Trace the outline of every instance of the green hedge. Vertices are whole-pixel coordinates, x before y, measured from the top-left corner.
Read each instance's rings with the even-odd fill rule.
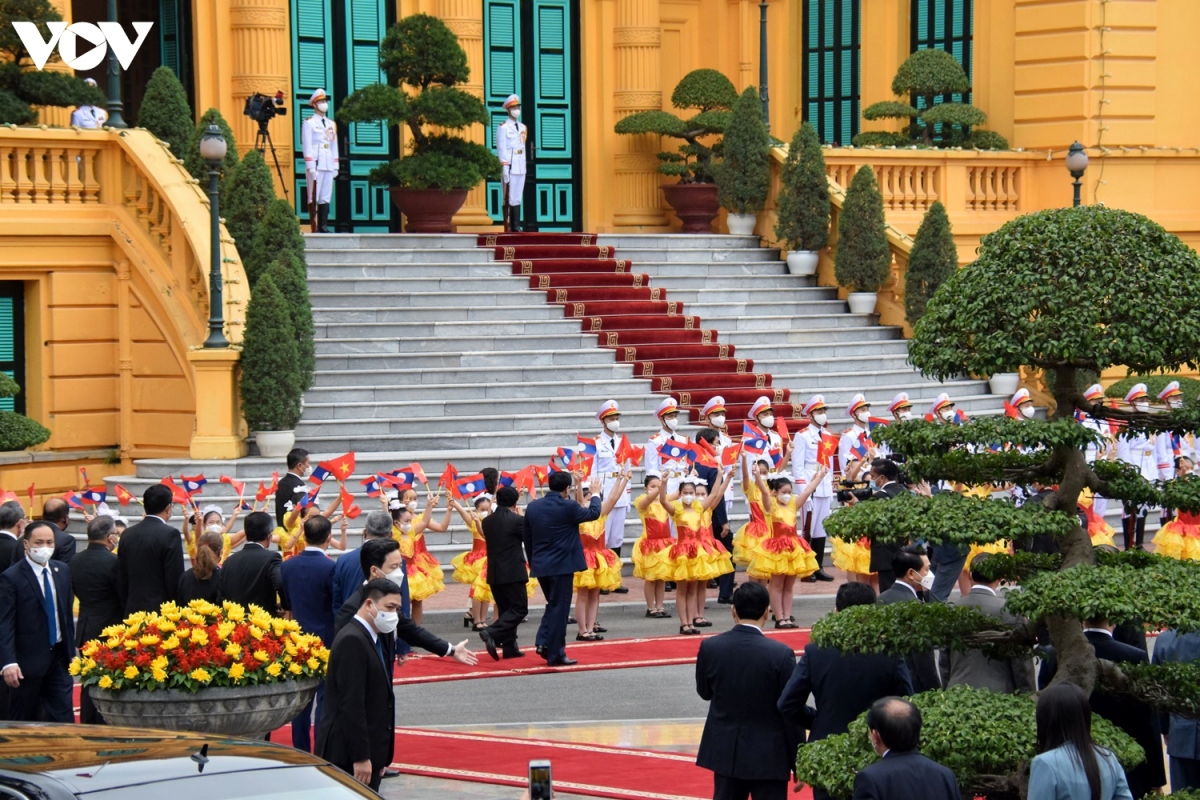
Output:
[[[194,132],[193,115],[187,99],[186,91],[173,70],[165,66],[160,66],[154,72],[146,86],[139,109],[137,124],[144,128],[169,145],[172,155],[181,160],[185,160]]]
[[[240,393],[243,413],[251,432],[293,430],[300,418],[302,392],[298,350],[288,302],[269,276],[265,274],[254,287],[247,311],[243,345]]]

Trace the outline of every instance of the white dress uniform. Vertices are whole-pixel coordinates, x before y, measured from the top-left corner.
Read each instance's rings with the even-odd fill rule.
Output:
[[[597,452],[593,462],[593,473],[601,479],[605,499],[613,489],[617,481],[616,474],[620,469],[615,456],[625,436],[619,433],[614,436],[605,430],[595,438]],[[627,485],[606,520],[606,546],[618,553],[624,541],[625,523],[631,500],[631,488]]]
[[[859,456],[852,453],[853,448],[858,445],[861,436],[869,434],[867,428],[856,422],[840,435],[838,449],[839,461],[843,474],[851,460],[862,460]]]
[[[317,111],[302,124],[302,148],[305,165],[307,186],[311,189],[315,182],[316,188],[313,196],[318,205],[328,205],[331,201],[333,181],[339,170],[339,161],[336,123]],[[310,101],[313,105],[321,99],[328,99],[322,90],[317,90]]]
[[[100,107],[92,105],[83,105],[72,112],[71,119],[71,125],[86,129],[97,129],[102,127],[108,120],[108,114],[106,110]],[[178,156],[181,154],[172,154]]]
[[[803,488],[812,480],[818,469],[818,456],[821,437],[824,429],[813,423],[794,437],[795,444],[793,449],[792,466],[793,483],[798,491]],[[811,515],[811,523],[810,538],[823,540],[826,536],[824,522],[831,512],[832,500],[834,495],[832,470],[825,475],[810,497]],[[813,544],[813,549],[817,550],[817,545]]]
[[[507,167],[504,180],[507,184],[507,202],[509,206],[521,206],[527,171],[527,127],[510,116],[498,126],[496,136],[498,157],[503,167]],[[514,93],[505,101],[504,106],[506,110],[515,105],[519,106],[520,100]]]

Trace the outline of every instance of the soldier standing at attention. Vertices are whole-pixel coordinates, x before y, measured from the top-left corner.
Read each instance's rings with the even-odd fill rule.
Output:
[[[497,129],[497,143],[498,157],[502,165],[502,179],[505,189],[504,195],[503,217],[506,229],[512,232],[520,232],[520,209],[527,170],[527,127],[519,121],[521,113],[520,97],[514,93],[505,100],[503,105],[509,116]]]
[[[71,125],[86,129],[98,129],[104,126],[108,119],[108,111],[98,106],[85,104],[80,106],[71,114]],[[98,88],[97,82],[91,78],[87,78],[83,81],[94,88]],[[181,157],[185,154],[172,153],[177,157]]]
[[[327,226],[334,177],[338,174],[339,162],[336,124],[327,117],[329,98],[323,89],[317,89],[312,94],[309,101],[315,112],[302,124],[302,146],[306,175],[306,183],[309,193],[309,212],[313,232],[329,233]]]

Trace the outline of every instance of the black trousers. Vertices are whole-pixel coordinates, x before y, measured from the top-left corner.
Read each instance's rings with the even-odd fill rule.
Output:
[[[44,721],[68,723],[74,722],[72,698],[73,681],[68,671],[68,662],[65,645],[61,642],[52,647],[50,666],[44,675],[34,676],[26,674],[17,689],[10,689],[10,719],[18,721]]]
[[[718,774],[714,774],[714,800],[776,800],[788,800],[788,780],[744,780]]]
[[[492,624],[488,627],[487,632],[496,643],[508,649],[514,649],[516,645],[518,627],[528,614],[528,601],[526,589],[526,581],[516,583],[489,584],[498,610],[498,615]]]
[[[107,724],[96,708],[90,697],[89,687],[81,687],[80,713],[79,716],[80,724],[91,725],[102,725]]]
[[[736,572],[731,572],[718,577],[718,599],[730,599],[735,587],[735,580]],[[733,553],[733,531],[728,527],[726,534],[715,538],[725,547],[728,552]]]

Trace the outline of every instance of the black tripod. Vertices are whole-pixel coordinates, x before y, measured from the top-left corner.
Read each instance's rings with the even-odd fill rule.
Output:
[[[290,200],[288,193],[287,182],[284,178],[274,145],[269,130],[267,120],[258,120],[258,129],[254,147],[265,159],[266,151],[269,147],[272,156],[275,168],[285,195],[285,200]]]

